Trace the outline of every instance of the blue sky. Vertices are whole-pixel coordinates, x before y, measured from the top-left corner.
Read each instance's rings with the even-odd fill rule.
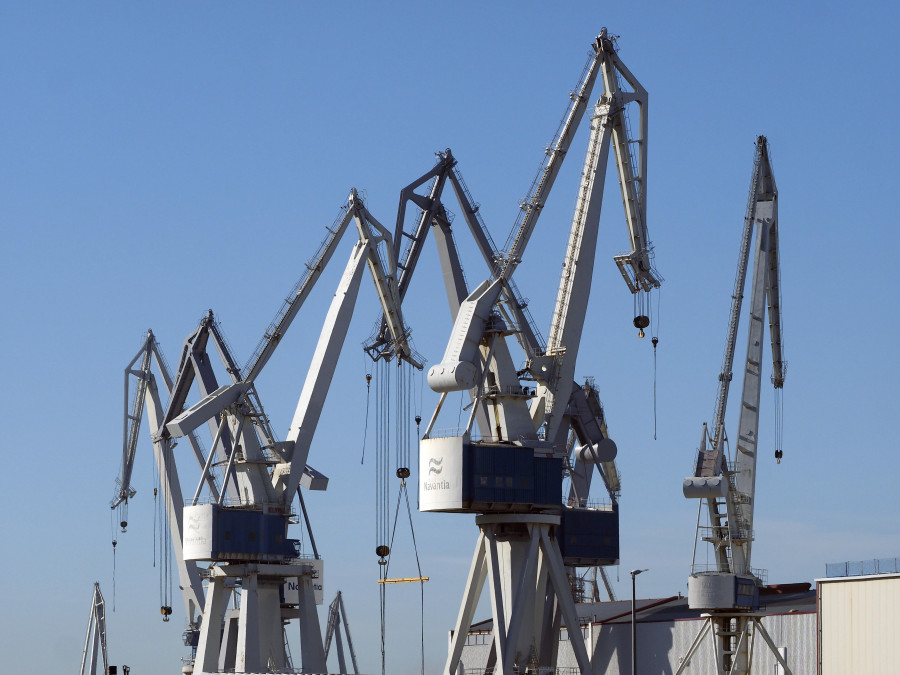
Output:
[[[503,242],[584,64],[589,45],[603,25],[620,36],[620,56],[650,93],[648,224],[662,275],[656,441],[653,437],[653,364],[649,341],[638,341],[631,326],[632,302],[610,258],[627,246],[620,200],[611,181],[605,202],[593,291],[576,374],[596,376],[623,473],[620,596],[627,597],[627,569],[648,567],[638,593],[656,598],[686,591],[697,506],[681,497],[681,479],[689,472],[703,423],[712,413],[756,135],[768,135],[780,197],[784,330],[789,367],[784,396],[784,462],[769,460],[774,423],[772,395],[764,390],[753,566],[768,568],[770,583],[808,581],[824,575],[824,563],[900,555],[896,510],[897,442],[890,421],[896,414],[898,308],[890,269],[898,248],[895,209],[898,11],[895,4],[649,2],[633,7],[593,2],[547,3],[270,3],[3,2],[0,6],[0,205],[4,379],[1,391],[7,483],[2,497],[6,611],[0,619],[5,668],[62,672],[78,664],[93,580],[99,580],[111,605],[113,589],[109,508],[121,447],[122,370],[151,326],[171,361],[206,309],[214,309],[241,363],[245,360],[353,186],[365,191],[371,213],[391,226],[400,188],[432,167],[435,150],[451,147],[496,241]],[[332,479],[328,492],[309,498],[318,545],[326,557],[326,597],[342,588],[363,671],[379,669],[372,464],[360,465],[367,367],[359,349],[377,315],[375,296],[366,280],[309,461]],[[114,612],[108,615],[111,659],[138,672],[178,672],[183,616],[160,622],[158,569],[153,569],[151,448],[144,429],[128,533],[119,535]],[[477,533],[472,517],[414,514],[426,585],[426,660],[432,670],[441,666]],[[579,135],[516,279],[544,333],[548,326],[586,142]],[[322,319],[352,242],[349,238],[257,384],[276,431],[286,433]],[[440,360],[450,328],[432,246],[428,246],[406,312],[416,345],[431,363]],[[418,588],[390,589],[387,661],[395,672],[418,672]],[[463,242],[468,282],[477,284],[486,271]],[[409,540],[397,545],[397,574],[413,570]],[[425,391],[425,415],[435,402]]]

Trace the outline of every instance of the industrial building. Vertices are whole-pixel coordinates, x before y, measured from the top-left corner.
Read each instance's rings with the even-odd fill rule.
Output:
[[[636,601],[636,628],[639,673],[659,673],[671,675],[677,671],[695,638],[707,622],[700,611],[689,609],[687,597],[677,595],[668,598],[640,599]],[[794,675],[816,675],[816,591],[807,583],[764,587],[760,593],[762,623],[788,661]],[[577,604],[586,643],[590,646],[592,672],[598,675],[631,675],[631,600]],[[490,662],[492,624],[488,621],[472,625],[462,657],[466,673],[483,672]],[[694,675],[713,675],[717,673],[711,640],[703,640],[682,671]],[[556,673],[577,672],[577,666],[566,631],[561,629]],[[766,649],[756,649],[754,653],[751,673],[778,673],[773,655]]]
[[[794,675],[870,675],[900,672],[900,643],[895,638],[900,619],[900,558],[828,564],[825,577],[814,582],[765,586],[760,589],[760,620]],[[687,596],[636,600],[637,673],[675,675],[680,672],[692,675],[717,675],[713,640],[702,640],[688,661],[684,658],[706,622],[703,612],[689,608]],[[583,635],[590,648],[592,671],[595,675],[632,675],[631,600],[576,604]],[[463,648],[461,673],[487,673],[492,665],[492,620],[474,623]],[[751,673],[783,675],[784,671],[767,648],[752,649]],[[565,628],[560,630],[556,674],[578,673],[577,665]]]
[[[900,643],[897,639],[897,629],[900,624],[900,558],[884,559],[826,565],[826,578],[817,580],[818,632],[818,674],[823,675],[893,673],[900,672]]]

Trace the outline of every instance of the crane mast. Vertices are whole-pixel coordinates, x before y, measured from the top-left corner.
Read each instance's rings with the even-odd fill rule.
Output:
[[[711,436],[705,423],[693,476],[683,481],[684,497],[701,499],[708,506],[709,526],[699,526],[695,543],[695,558],[689,581],[689,604],[692,608],[708,610],[707,622],[682,662],[686,663],[707,632],[716,641],[716,672],[744,675],[750,672],[752,631],[759,633],[789,674],[790,672],[756,615],[759,608],[759,590],[764,573],[751,567],[758,447],[758,439],[765,318],[768,309],[773,367],[772,382],[776,390],[783,388],[785,372],[781,328],[777,201],[778,195],[769,157],[767,139],[760,135],[756,141],[756,153],[742,238]],[[745,284],[749,267],[751,244],[754,252],[750,293],[749,323],[736,448],[732,459],[726,451],[725,416]],[[712,545],[716,562],[709,570],[696,562],[696,545],[700,539]],[[780,461],[780,448],[775,457]]]

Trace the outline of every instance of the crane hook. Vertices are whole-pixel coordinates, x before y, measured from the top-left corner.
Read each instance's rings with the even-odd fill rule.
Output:
[[[644,338],[645,334],[643,329],[649,326],[650,322],[649,318],[645,315],[636,315],[633,320],[633,325],[639,329],[638,338]]]

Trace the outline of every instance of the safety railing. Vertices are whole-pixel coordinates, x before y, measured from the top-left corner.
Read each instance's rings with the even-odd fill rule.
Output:
[[[877,559],[826,564],[826,578],[833,578],[859,576],[866,576],[884,574],[895,574],[900,573],[900,558],[884,558]]]

